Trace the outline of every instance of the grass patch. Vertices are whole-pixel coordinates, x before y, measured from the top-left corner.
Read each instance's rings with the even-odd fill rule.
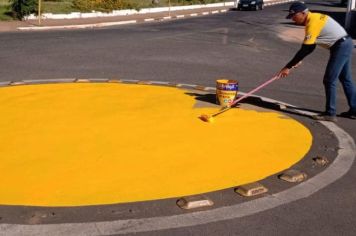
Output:
[[[0,6],[9,5],[9,1],[7,0],[0,0]]]
[[[65,0],[61,1],[43,1],[42,4],[42,12],[45,13],[61,14],[65,14],[76,11],[77,10],[73,8],[72,4],[72,0]]]
[[[9,5],[1,5],[1,2],[0,5],[0,21],[8,21],[13,19],[10,14],[10,12]]]

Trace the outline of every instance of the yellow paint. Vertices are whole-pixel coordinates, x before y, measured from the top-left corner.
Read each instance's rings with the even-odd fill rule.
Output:
[[[192,108],[196,102],[194,98],[181,89],[155,86],[115,84],[116,83],[90,84],[81,83],[73,84],[31,85],[0,88],[0,187],[0,204],[12,205],[61,206],[72,206],[105,204],[140,201],[190,195],[222,189],[258,180],[287,168],[300,160],[310,148],[312,140],[310,132],[302,125],[296,121],[271,112],[267,113],[240,109],[232,109],[216,118],[215,124],[203,122],[198,118],[202,113],[209,114],[216,112],[216,108]]]

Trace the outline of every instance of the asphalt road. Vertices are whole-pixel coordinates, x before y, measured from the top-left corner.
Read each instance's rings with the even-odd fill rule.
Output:
[[[279,36],[281,28],[295,28],[288,20],[284,19],[288,5],[277,5],[258,12],[250,11],[230,11],[223,14],[165,22],[158,22],[90,30],[6,33],[0,33],[0,66],[1,72],[0,81],[17,81],[26,79],[77,78],[113,78],[158,81],[164,81],[214,86],[216,79],[222,77],[239,80],[241,91],[248,91],[271,77],[283,67],[300,47],[298,43],[282,40]],[[356,187],[354,183],[356,176],[356,169],[354,165],[349,172],[341,179],[309,197],[246,217],[191,227],[133,234],[140,235],[353,235],[356,230]],[[275,82],[258,94],[311,110],[322,111],[324,104],[324,94],[322,84],[322,78],[328,55],[327,50],[319,48],[304,61],[303,65],[294,71],[289,78]],[[324,11],[340,16],[340,9],[330,1],[318,2],[313,0],[309,8]],[[337,124],[352,136],[356,140],[356,121],[340,118]],[[347,110],[347,104],[341,88],[338,97],[338,113]],[[356,59],[352,67],[356,68]],[[352,77],[356,78],[356,69]]]

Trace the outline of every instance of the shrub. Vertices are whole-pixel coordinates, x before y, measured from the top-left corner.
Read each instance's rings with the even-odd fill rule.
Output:
[[[137,4],[132,3],[128,0],[73,0],[73,7],[81,11],[92,11],[92,10],[108,12],[109,11],[123,9],[136,9],[138,8]]]
[[[202,4],[206,4],[210,3],[223,2],[222,0],[218,1],[220,0],[171,0],[172,4],[179,5],[185,5]]]
[[[10,0],[12,13],[15,15],[13,16],[21,20],[25,17],[23,16],[29,15],[33,13],[37,13],[37,10],[38,4],[37,0]]]

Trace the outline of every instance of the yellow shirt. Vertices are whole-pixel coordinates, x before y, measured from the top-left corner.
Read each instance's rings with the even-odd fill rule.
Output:
[[[319,13],[308,12],[306,25],[305,30],[305,36],[303,44],[307,44],[308,45],[313,44],[317,44],[322,46],[326,48],[330,48],[337,40],[347,35],[347,34],[343,27],[334,20],[334,19],[327,15]]]

